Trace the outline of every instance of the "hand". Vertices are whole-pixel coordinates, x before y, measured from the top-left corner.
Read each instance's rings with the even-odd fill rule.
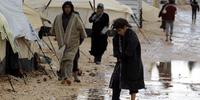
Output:
[[[97,14],[93,15],[92,20],[95,20],[97,15],[95,15]]]

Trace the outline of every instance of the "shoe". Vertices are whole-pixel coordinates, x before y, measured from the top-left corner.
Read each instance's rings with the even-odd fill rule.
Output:
[[[77,71],[73,73],[74,78],[74,82],[80,83],[80,79],[78,77],[78,71]]]
[[[61,74],[60,70],[56,72],[58,77],[58,81],[61,81],[61,79],[62,81]]]
[[[102,63],[99,61],[94,62],[98,65],[100,65]]]
[[[73,81],[79,83],[81,82],[79,79],[77,79],[75,80]]]
[[[64,79],[61,83],[62,84],[71,86],[69,85],[71,85],[71,81],[67,79]]]
[[[78,72],[78,76],[81,76],[82,74],[82,70],[79,70]]]

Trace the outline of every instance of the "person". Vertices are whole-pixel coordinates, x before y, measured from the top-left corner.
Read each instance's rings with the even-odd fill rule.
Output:
[[[141,48],[140,43],[136,34],[131,28],[130,24],[126,20],[122,18],[119,18],[115,20],[113,24],[113,29],[114,29],[116,33],[113,39],[113,51],[114,57],[118,58],[117,59],[117,62],[115,66],[115,68],[112,74],[109,87],[112,88],[113,93],[112,98],[112,100],[119,100],[120,96],[121,89],[127,89],[130,91],[131,99],[131,100],[135,100],[136,94],[136,92],[137,94],[139,89],[143,89],[145,87],[143,75],[143,64],[141,58]]]
[[[171,41],[172,41],[172,37],[174,24],[175,16],[177,9],[175,3],[175,1],[173,0],[169,0],[169,2],[165,7],[163,11],[164,14],[165,12],[165,18],[166,26],[165,24],[166,30],[165,29],[166,34],[166,41],[170,40]]]
[[[162,30],[165,31],[165,23],[166,25],[165,20],[165,13],[163,13],[164,8],[165,8],[168,3],[167,2],[163,2],[164,4],[161,9],[158,16],[160,19],[160,16],[162,20],[160,28],[164,29]]]
[[[197,10],[199,13],[199,6],[197,1],[195,0],[194,0],[191,2],[192,14],[192,23],[196,23],[196,18]]]
[[[63,54],[61,59],[60,62],[60,68],[58,72],[57,70],[58,78],[58,79],[62,81],[61,83],[70,85],[71,83],[70,78],[72,74],[73,64],[74,59],[77,52],[80,44],[80,40],[82,39],[82,40],[87,37],[84,26],[78,14],[74,12],[74,7],[71,1],[65,1],[62,7],[63,13],[56,16],[55,20],[52,27],[51,33],[56,35],[56,39],[58,43],[58,45],[60,49],[64,48]]]
[[[81,82],[79,78],[77,77],[80,76],[81,76],[82,72],[79,68],[78,63],[78,61],[80,57],[80,49],[78,49],[78,50],[73,61],[73,70],[74,82],[80,83]],[[82,22],[82,20],[80,16],[79,12],[75,11],[73,12],[77,14],[78,14]],[[80,39],[80,46],[82,44],[84,40],[81,38]]]
[[[104,12],[104,5],[101,3],[99,3],[97,7],[97,11],[92,14],[89,19],[89,22],[92,23],[93,23],[92,29],[91,40],[91,49],[90,54],[94,56],[94,61],[96,64],[100,64],[101,62],[102,56],[104,53],[107,47],[107,39],[108,37],[106,32],[109,26],[109,18],[108,14]]]

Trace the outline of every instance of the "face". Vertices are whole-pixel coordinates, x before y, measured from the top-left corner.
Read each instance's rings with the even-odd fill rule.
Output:
[[[124,36],[125,32],[126,32],[127,28],[125,25],[124,28],[117,28],[116,30],[117,34],[122,35],[120,36]]]
[[[66,5],[64,8],[64,10],[66,14],[70,14],[72,10],[70,5]]]
[[[104,10],[102,8],[98,8],[97,10],[97,14],[101,14]]]

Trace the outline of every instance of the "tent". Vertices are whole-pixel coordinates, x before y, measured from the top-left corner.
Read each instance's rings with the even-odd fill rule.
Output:
[[[34,29],[39,30],[42,25],[43,27],[43,25],[40,13],[39,13],[32,8],[25,4],[23,4],[23,9],[24,13],[26,16],[28,20],[31,24]]]
[[[41,12],[44,11],[43,14],[44,14],[53,22],[56,16],[62,12],[62,8],[61,10],[62,5],[66,0],[52,0],[52,1],[49,6],[45,11],[44,9],[45,5],[47,5],[49,0],[25,0],[25,4],[27,4],[31,7],[32,7],[37,10]],[[96,0],[96,7],[98,3],[103,3],[105,8],[105,13],[106,11],[109,15],[110,19],[110,23],[112,23],[114,19],[121,17],[124,18],[128,19],[130,15],[132,12],[131,8],[123,4],[122,4],[115,0]],[[70,0],[74,4],[75,10],[79,12],[82,19],[86,27],[87,28],[91,28],[92,23],[91,25],[88,21],[88,20],[90,16],[93,12],[93,11],[89,3],[89,1],[93,4],[93,0]]]
[[[27,18],[24,13],[23,9],[23,5],[22,0],[5,0],[7,1],[0,0],[0,37],[1,35],[0,42],[0,46],[1,50],[0,57],[0,73],[4,73],[5,69],[5,59],[7,59],[7,52],[11,50],[13,53],[17,53],[18,55],[18,57],[21,63],[21,67],[24,67],[25,71],[27,69],[25,68],[32,67],[33,69],[33,57],[30,51],[29,50],[31,41],[37,40],[38,38],[37,34],[34,30],[30,23],[29,23]],[[11,48],[9,50],[7,49],[8,45],[9,43],[11,46]],[[14,63],[18,63],[19,62],[12,62]],[[10,64],[12,61],[9,61]],[[34,26],[37,27],[37,25]]]
[[[0,11],[0,46],[1,50],[0,55],[0,61],[4,61],[2,60],[4,59],[6,55],[5,51],[6,53],[6,46],[5,48],[6,44],[5,43],[6,39],[10,41],[10,43],[14,49],[13,50],[14,52],[18,52],[17,51],[14,46],[14,44],[13,35],[12,35],[8,25],[8,23],[6,19],[1,13]]]
[[[144,21],[153,21],[151,22],[155,21],[154,22],[162,19],[158,18],[158,16],[160,9],[152,6],[143,1],[142,4],[142,9],[143,13],[142,18],[143,16]]]

